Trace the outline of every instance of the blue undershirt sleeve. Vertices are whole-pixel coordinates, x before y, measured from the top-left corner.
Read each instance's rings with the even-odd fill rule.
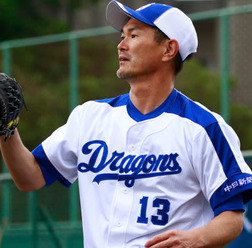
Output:
[[[221,204],[217,205],[214,211],[215,216],[216,216],[221,213],[225,211],[231,211],[240,210],[245,211],[245,206],[243,200],[243,198],[241,194],[234,196]]]

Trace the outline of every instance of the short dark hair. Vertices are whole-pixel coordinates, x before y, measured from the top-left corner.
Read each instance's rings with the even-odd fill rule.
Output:
[[[175,57],[174,60],[174,72],[176,76],[180,71],[181,71],[183,67],[183,63],[180,53],[178,52]],[[157,43],[161,43],[163,40],[168,39],[170,38],[166,36],[168,35],[165,35],[162,31],[157,28],[153,28],[155,29],[154,39]],[[192,56],[192,54],[188,56],[187,59],[190,59]]]

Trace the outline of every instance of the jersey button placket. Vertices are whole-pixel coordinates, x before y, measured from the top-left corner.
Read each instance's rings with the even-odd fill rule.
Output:
[[[116,193],[113,211],[111,231],[110,231],[108,243],[108,247],[112,248],[123,247],[124,247],[125,241],[125,234],[127,230],[127,227],[131,209],[132,203],[133,191],[132,189],[128,189],[124,184],[124,182],[118,182],[116,188]]]
[[[113,248],[124,247],[126,235],[128,227],[128,223],[132,209],[134,192],[134,187],[127,187],[125,180],[117,182],[115,200],[113,209],[114,209],[112,225],[111,231],[109,236],[109,240],[108,247]],[[125,156],[130,155],[138,155],[138,142],[142,139],[137,135],[140,131],[138,126],[133,126],[128,132],[126,141],[125,152]],[[134,172],[130,170],[123,171],[120,175],[130,176]],[[122,168],[125,168],[126,164],[124,164]]]

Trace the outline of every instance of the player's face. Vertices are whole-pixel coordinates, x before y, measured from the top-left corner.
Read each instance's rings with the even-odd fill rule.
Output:
[[[145,24],[134,19],[130,19],[123,28],[121,36],[121,41],[118,45],[119,64],[119,68],[117,72],[117,77],[127,80],[138,79],[148,77],[151,75],[149,74],[157,73],[160,67],[160,63],[162,62],[162,57],[163,51],[160,45],[154,39],[155,29]]]

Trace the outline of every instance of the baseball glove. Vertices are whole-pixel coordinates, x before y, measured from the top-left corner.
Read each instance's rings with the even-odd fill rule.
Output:
[[[3,73],[0,73],[0,136],[5,136],[5,141],[13,134],[16,127],[18,126],[20,113],[22,109],[23,105],[27,109],[25,105],[24,99],[21,86],[19,84],[14,78],[10,78],[10,77]]]

